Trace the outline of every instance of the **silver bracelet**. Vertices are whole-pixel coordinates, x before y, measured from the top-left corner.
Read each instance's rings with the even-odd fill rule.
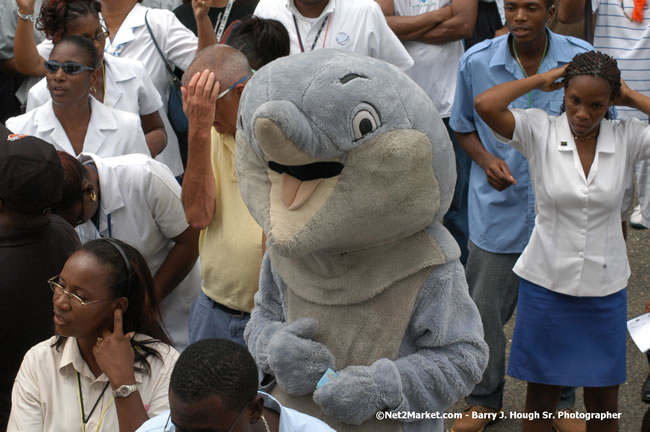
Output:
[[[17,9],[17,14],[20,19],[33,22],[33,13],[29,14],[23,14],[18,10]]]

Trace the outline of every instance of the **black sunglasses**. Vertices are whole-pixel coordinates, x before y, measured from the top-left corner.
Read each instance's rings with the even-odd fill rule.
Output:
[[[84,71],[94,71],[95,69],[91,67],[87,66],[74,62],[66,62],[62,64],[57,62],[53,60],[49,60],[44,62],[44,66],[47,72],[52,73],[56,73],[60,67],[65,74],[71,75],[75,75],[79,74]]]

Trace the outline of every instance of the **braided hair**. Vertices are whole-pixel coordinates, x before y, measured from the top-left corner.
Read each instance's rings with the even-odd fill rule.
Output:
[[[568,65],[564,77],[564,87],[566,88],[570,80],[575,77],[581,75],[588,75],[604,79],[609,85],[611,92],[610,99],[614,99],[620,95],[621,81],[620,72],[615,59],[599,51],[591,51],[577,54]]]

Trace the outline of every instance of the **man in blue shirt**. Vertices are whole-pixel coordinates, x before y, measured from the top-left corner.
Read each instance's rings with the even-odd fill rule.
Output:
[[[506,0],[504,6],[508,35],[485,41],[474,46],[460,59],[456,93],[450,123],[461,145],[473,161],[471,166],[468,199],[470,240],[466,274],[470,293],[481,313],[486,340],[490,350],[490,359],[482,380],[467,398],[468,406],[463,417],[454,423],[452,432],[466,432],[482,430],[490,421],[489,417],[478,413],[497,413],[501,410],[505,377],[505,359],[506,337],[502,328],[512,316],[517,300],[519,279],[511,270],[527,244],[534,225],[535,213],[533,192],[526,159],[512,147],[498,142],[493,133],[474,110],[474,98],[484,91],[498,84],[543,72],[569,63],[576,54],[593,49],[589,44],[581,40],[552,33],[546,27],[554,13],[553,0]],[[513,108],[540,108],[553,115],[559,115],[563,102],[563,91],[549,93],[535,90],[513,102]],[[584,430],[584,422],[573,422],[564,425],[554,421],[555,428],[561,431]],[[563,396],[558,409],[566,409],[574,404],[574,391],[570,388]]]
[[[250,353],[241,344],[225,339],[202,339],[186,348],[177,360],[171,375],[169,389],[169,399],[170,411],[149,419],[136,432],[172,432],[183,430],[259,432],[335,432],[328,425],[318,419],[283,406],[271,395],[258,391],[258,374],[256,365]]]

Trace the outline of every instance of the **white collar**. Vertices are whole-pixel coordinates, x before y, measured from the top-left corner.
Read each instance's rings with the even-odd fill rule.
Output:
[[[108,229],[107,220],[107,216],[119,209],[125,207],[125,201],[119,186],[119,181],[113,167],[106,163],[104,159],[94,154],[84,152],[78,156],[78,160],[82,163],[92,161],[96,165],[99,178],[100,192],[100,216],[99,220],[100,224],[99,229],[100,234]]]
[[[330,0],[323,10],[321,14],[316,18],[316,22],[329,14],[333,13],[335,9],[336,0]],[[286,6],[290,11],[296,18],[308,19],[301,14],[296,7],[294,0],[287,0]]]
[[[615,153],[616,146],[613,129],[613,123],[605,119],[601,120],[600,129],[597,140],[596,152],[605,153]],[[558,151],[571,151],[576,150],[576,146],[572,132],[569,125],[566,113],[562,113],[558,118],[558,126],[557,130],[558,134]]]

